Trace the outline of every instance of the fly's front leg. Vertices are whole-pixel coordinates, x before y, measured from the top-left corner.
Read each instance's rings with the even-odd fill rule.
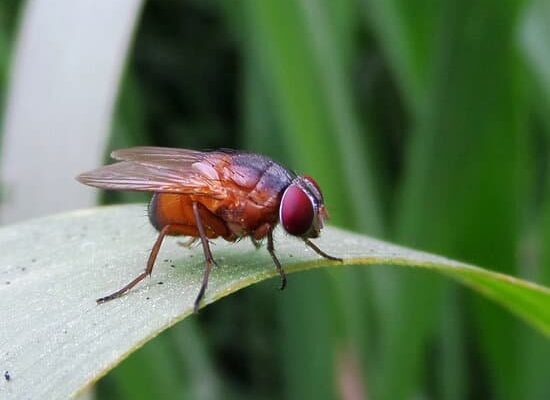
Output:
[[[117,291],[107,296],[98,299],[95,301],[99,304],[112,300],[121,296],[131,289],[141,281],[148,275],[151,275],[155,261],[161,246],[162,242],[164,238],[167,234],[169,230],[176,225],[165,225],[159,232],[159,234],[151,251],[148,259],[145,271],[144,271],[128,284]]]
[[[268,243],[267,244],[267,248],[276,266],[276,268],[280,276],[281,282],[280,290],[283,290],[286,286],[287,281],[285,272],[284,271],[278,259],[275,254],[274,244],[272,230],[269,230],[267,234]]]
[[[303,239],[306,245],[313,249],[316,253],[325,258],[331,260],[343,262],[342,258],[335,257],[328,254],[323,251],[307,238]]]
[[[209,275],[211,270],[212,264],[217,265],[213,258],[209,245],[209,243],[202,220],[200,215],[199,208],[199,204],[193,201],[193,211],[196,225],[199,232],[200,237],[203,249],[205,260],[205,268],[201,287],[197,296],[194,303],[194,312],[197,313],[198,311],[200,302],[204,295],[208,284]]]

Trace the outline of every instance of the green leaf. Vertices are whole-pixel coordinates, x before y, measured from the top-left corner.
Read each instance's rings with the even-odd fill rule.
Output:
[[[128,205],[83,210],[29,221],[0,229],[0,246],[4,250],[0,256],[0,294],[2,301],[0,316],[3,325],[0,334],[1,368],[7,371],[12,379],[0,381],[0,398],[65,398],[94,382],[147,341],[192,313],[193,302],[199,288],[203,267],[203,260],[200,246],[189,250],[180,248],[174,240],[167,240],[162,247],[153,276],[121,298],[98,306],[94,300],[120,287],[141,272],[156,234],[146,221],[144,206]],[[550,336],[550,289],[515,278],[437,256],[405,248],[328,226],[317,242],[326,252],[345,257],[344,264],[321,259],[298,240],[277,233],[276,245],[279,256],[288,273],[322,267],[340,268],[344,265],[392,265],[416,267],[437,271],[469,286],[499,303],[545,334]],[[209,304],[242,288],[277,275],[266,250],[256,250],[247,240],[234,244],[216,241],[212,251],[221,267],[213,270],[204,304]]]

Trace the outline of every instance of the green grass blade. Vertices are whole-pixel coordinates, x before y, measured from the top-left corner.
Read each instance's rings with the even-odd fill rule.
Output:
[[[462,2],[448,1],[443,5],[437,32],[437,45],[431,58],[432,79],[426,108],[414,127],[408,154],[397,234],[399,241],[498,267],[500,271],[515,272],[515,252],[520,230],[520,210],[523,197],[525,142],[527,137],[523,120],[526,115],[526,95],[520,79],[521,67],[513,50],[515,23],[519,7],[514,3],[501,4],[496,13],[493,2]],[[382,386],[386,398],[409,396],[414,393],[425,369],[421,361],[426,352],[420,351],[416,362],[409,360],[410,348],[424,347],[437,328],[436,306],[442,301],[443,288],[431,278],[419,276],[409,280],[398,279],[400,288],[396,297],[398,305],[390,315],[396,320],[391,323],[388,344],[384,347],[390,355]],[[491,381],[491,387],[499,397],[514,396],[517,389],[515,372],[517,337],[513,335],[502,335],[502,331],[513,331],[515,323],[486,303],[475,300],[472,305],[482,337],[480,350],[487,365],[500,365],[499,369],[487,368]],[[420,305],[426,306],[424,321],[408,328],[407,341],[398,341],[405,326],[399,322],[398,311],[409,313]],[[396,376],[405,379],[410,375],[415,376],[402,385],[392,385]],[[409,363],[409,371],[403,368],[403,359]],[[492,250],[497,247],[505,250],[498,252]]]
[[[528,331],[522,333],[523,335],[521,345],[521,357],[520,380],[523,398],[533,400],[542,399],[550,397],[550,385],[548,381],[548,372],[550,369],[550,343]],[[538,281],[546,285],[550,285],[550,247],[546,244],[550,243],[550,202],[546,201],[542,206],[540,211],[542,215],[538,227],[539,232],[538,243],[539,263],[534,267],[535,271],[534,275]],[[546,192],[545,199],[550,199],[550,163],[547,167]]]
[[[306,282],[302,279],[293,284],[295,290],[288,290],[288,295],[282,298],[276,310],[280,328],[275,337],[279,364],[283,380],[282,389],[283,397],[290,399],[311,398],[330,399],[334,390],[331,377],[333,373],[332,350],[320,351],[318,349],[332,349],[334,345],[333,335],[329,334],[333,312],[318,313],[319,309],[329,310],[329,295],[318,296],[319,292],[324,294],[329,287],[327,276],[317,274]],[[246,143],[244,147],[272,156],[279,160],[288,160],[289,156],[284,138],[279,134],[281,128],[272,104],[264,69],[260,68],[257,50],[252,46],[248,47],[249,52],[245,85],[245,125]],[[315,385],[314,382],[326,382],[322,385]],[[308,337],[315,337],[315,341],[305,339]],[[319,307],[318,301],[322,302],[323,306]]]
[[[323,188],[333,221],[339,225],[360,227],[371,232],[379,232],[381,228],[370,158],[363,140],[364,133],[354,109],[352,92],[353,82],[349,81],[354,43],[352,39],[357,13],[352,12],[357,6],[351,1],[332,3],[315,0],[289,1],[277,2],[245,1],[248,26],[249,57],[256,63],[256,79],[263,83],[254,87],[250,101],[260,98],[269,99],[269,111],[261,110],[261,105],[254,101],[255,113],[249,114],[250,122],[265,120],[265,116],[275,116],[275,121],[266,129],[269,133],[278,131],[283,134],[269,136],[267,142],[265,131],[247,142],[257,151],[269,147],[267,154],[273,154],[273,144],[283,144],[290,168],[314,176]],[[317,275],[284,298],[281,318],[283,329],[282,341],[296,350],[292,353],[284,352],[284,387],[288,398],[332,398],[338,389],[334,388],[334,380],[326,378],[334,375],[334,351],[338,351],[341,341],[357,350],[358,364],[364,366],[365,347],[369,345],[364,318],[358,318],[354,309],[361,309],[365,299],[360,295],[373,292],[365,289],[365,275],[362,270],[334,276]],[[323,302],[328,312],[320,313],[310,305]],[[329,352],[319,353],[317,348],[328,348]],[[318,342],[309,341],[307,337],[316,337]],[[324,293],[319,301],[319,290]],[[317,382],[325,382],[322,388]],[[259,139],[265,143],[257,145]],[[290,307],[299,302],[300,306]]]
[[[439,39],[437,32],[439,28],[438,20],[443,2],[438,2],[431,0],[418,0],[413,2],[405,0],[389,0],[385,1],[369,0],[362,0],[365,6],[364,14],[377,40],[381,46],[381,50],[389,62],[389,66],[394,74],[401,93],[408,108],[413,113],[419,113],[426,107],[429,93],[431,86],[430,82],[433,72],[433,61],[434,51]]]
[[[99,385],[99,394],[102,399],[111,395],[113,399],[127,399],[144,400],[158,398],[169,400],[182,398],[182,394],[190,384],[185,380],[186,376],[181,374],[175,361],[174,352],[170,345],[168,331],[148,343],[125,360],[107,377],[105,385]],[[104,386],[115,389],[102,394]]]
[[[538,263],[533,270],[537,280],[547,285],[550,284],[550,247],[546,244],[550,243],[550,187],[550,164],[548,160],[550,137],[550,44],[547,39],[550,34],[550,3],[543,0],[533,0],[526,9],[521,22],[520,41],[527,67],[531,71],[534,90],[537,115],[541,123],[542,135],[545,135],[546,153],[545,189],[541,190],[545,194],[544,199],[537,213],[536,224],[538,231]],[[522,332],[520,367],[520,380],[523,398],[536,400],[550,397],[550,386],[547,372],[550,368],[550,344],[539,337],[533,337],[532,332]]]
[[[441,357],[435,361],[435,365],[439,364],[437,380],[439,384],[439,395],[435,397],[447,400],[459,400],[467,398],[468,389],[468,385],[470,377],[467,373],[468,369],[466,365],[467,359],[466,343],[462,338],[464,334],[464,320],[461,310],[461,296],[462,292],[453,287],[445,287],[445,297],[440,308],[441,322],[441,334],[439,337],[439,342]]]
[[[185,376],[187,381],[185,387],[185,391],[190,399],[215,400],[222,398],[224,393],[222,382],[218,374],[207,346],[206,340],[202,334],[202,332],[195,320],[188,320],[183,324],[178,324],[171,332],[171,340],[178,355],[180,360],[184,363],[184,372],[179,376]]]
[[[170,239],[164,244],[154,275],[122,298],[100,306],[96,305],[95,299],[122,285],[141,271],[155,235],[143,216],[143,206],[132,205],[90,209],[34,220],[0,229],[0,246],[11,251],[0,254],[0,296],[5,300],[0,310],[3,328],[0,332],[0,346],[3,352],[3,366],[13,378],[0,384],[0,397],[65,398],[95,381],[147,341],[168,327],[190,315],[202,275],[203,263],[200,249],[183,250]],[[297,240],[277,234],[278,254],[289,273],[322,267],[342,268],[345,264],[363,265],[382,264],[415,267],[436,271],[454,278],[499,303],[550,337],[550,289],[515,278],[429,254],[408,249],[333,228],[327,228],[318,243],[325,251],[345,257],[344,264],[320,259]],[[217,242],[213,252],[221,267],[213,271],[204,304],[209,304],[251,284],[276,276],[270,257],[265,250],[255,250],[250,243],[244,241],[236,244]],[[174,260],[175,269],[167,262],[162,262],[166,258]]]
[[[547,40],[550,35],[550,3],[544,0],[533,0],[525,11],[521,25],[520,36],[521,47],[526,58],[527,64],[533,73],[540,88],[546,105],[550,104],[550,42]]]
[[[249,48],[247,60],[245,64],[244,82],[243,89],[244,97],[242,106],[244,123],[243,128],[244,135],[243,148],[262,153],[272,157],[278,160],[288,160],[288,156],[285,144],[283,139],[279,133],[281,130],[280,124],[274,114],[272,101],[271,101],[265,78],[262,76],[263,70],[259,67],[258,58],[255,50]]]
[[[276,109],[282,122],[283,134],[296,168],[315,176],[325,190],[328,204],[332,204],[331,215],[337,223],[352,226],[369,227],[376,230],[381,226],[375,202],[374,186],[364,145],[361,141],[362,135],[353,111],[350,92],[351,83],[347,80],[344,67],[338,63],[340,54],[334,50],[336,46],[334,34],[326,29],[327,15],[319,5],[311,6],[315,1],[300,1],[283,0],[276,2],[246,1],[251,28],[255,34],[252,38],[262,66],[267,72]]]

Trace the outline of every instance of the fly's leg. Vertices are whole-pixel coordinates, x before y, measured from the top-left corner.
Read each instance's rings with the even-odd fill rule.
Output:
[[[331,260],[337,261],[341,261],[342,263],[343,259],[341,258],[335,257],[328,254],[323,251],[307,238],[303,239],[306,245],[313,249],[316,253],[325,258]]]
[[[275,254],[274,244],[272,230],[269,230],[267,236],[268,241],[267,244],[267,249],[270,254],[278,272],[280,276],[281,282],[280,290],[283,290],[286,286],[287,281],[285,272],[284,271],[278,259]]]
[[[144,271],[128,284],[117,291],[111,294],[101,298],[100,298],[95,301],[99,304],[115,299],[121,296],[131,289],[141,281],[148,275],[151,275],[155,261],[157,257],[159,251],[163,240],[169,230],[175,225],[166,225],[161,229],[153,247],[150,253],[147,263],[145,271]]]
[[[213,258],[209,245],[209,241],[206,234],[200,215],[198,202],[193,202],[193,211],[196,225],[199,232],[200,237],[203,249],[205,260],[205,268],[201,287],[197,296],[194,303],[194,312],[197,313],[198,311],[200,302],[204,295],[208,284],[209,275],[211,270],[212,264],[217,265]]]

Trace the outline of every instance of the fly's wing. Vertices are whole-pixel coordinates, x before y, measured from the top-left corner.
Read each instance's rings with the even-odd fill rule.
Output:
[[[123,161],[101,167],[95,170],[81,174],[77,178],[81,183],[100,188],[114,190],[158,192],[204,195],[217,198],[224,198],[228,195],[216,168],[227,163],[225,153],[215,152],[204,152],[182,149],[175,149],[151,147],[137,147],[113,152],[112,157]]]
[[[139,161],[152,162],[173,161],[181,163],[189,162],[192,163],[202,160],[206,155],[211,153],[185,149],[162,147],[142,146],[125,149],[116,150],[111,153],[111,157],[116,160],[123,161]]]

